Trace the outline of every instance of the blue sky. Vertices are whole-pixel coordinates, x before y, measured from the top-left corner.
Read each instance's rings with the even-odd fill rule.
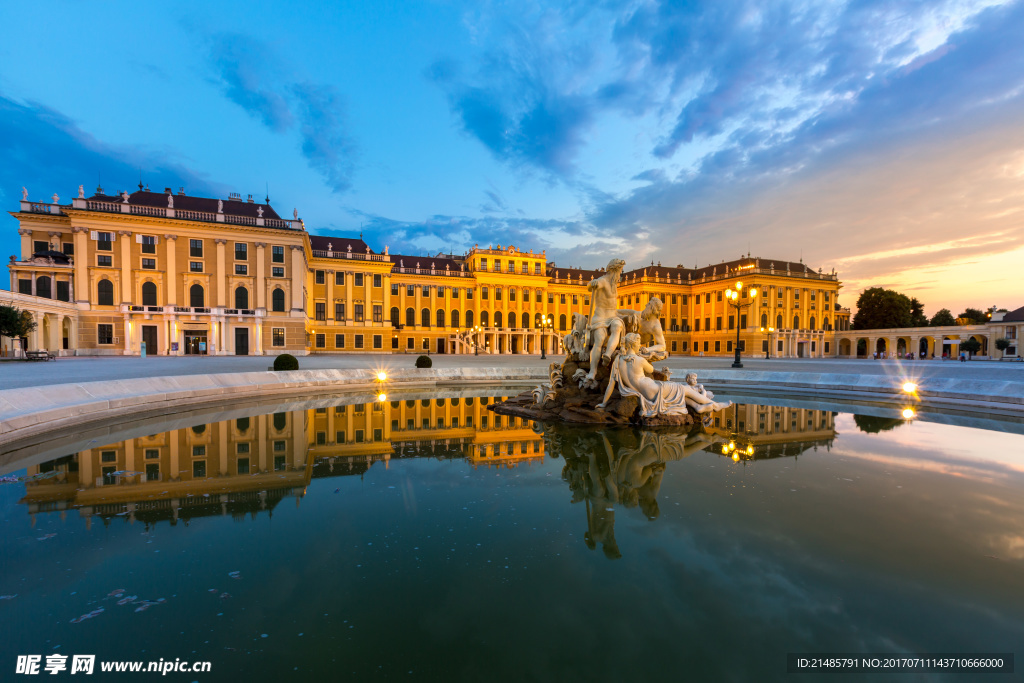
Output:
[[[71,2],[5,3],[0,9],[6,36],[0,48],[0,193],[4,210],[16,210],[22,185],[34,200],[94,188],[100,173],[107,191],[131,189],[141,178],[153,188],[185,186],[189,193],[225,196],[230,191],[269,197],[281,215],[298,208],[310,231],[325,234],[360,233],[376,248],[417,254],[498,243],[545,250],[557,264],[593,267],[622,254],[631,267],[650,262],[706,266],[750,252],[768,259],[797,260],[840,273],[847,306],[866,285],[892,286],[924,300],[927,308],[1024,304],[1014,274],[1024,255],[1024,5],[990,0],[873,2],[457,2],[292,3],[109,3],[87,7]],[[17,253],[16,221],[5,215],[0,226],[0,254]]]

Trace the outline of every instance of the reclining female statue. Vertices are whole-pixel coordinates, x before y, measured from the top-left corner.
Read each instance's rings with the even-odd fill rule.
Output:
[[[730,406],[731,402],[715,402],[689,385],[657,380],[647,376],[655,370],[650,363],[638,354],[640,346],[640,336],[635,333],[627,333],[624,340],[624,351],[617,356],[613,362],[607,389],[602,403],[596,407],[603,410],[617,385],[622,396],[637,396],[640,401],[641,414],[646,417],[654,417],[660,415],[680,415],[688,413],[687,403],[699,414],[720,410]]]

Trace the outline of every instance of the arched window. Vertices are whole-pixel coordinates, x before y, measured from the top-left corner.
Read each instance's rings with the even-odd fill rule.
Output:
[[[236,418],[236,430],[242,433],[246,432],[249,428],[251,424],[251,419],[247,417],[243,418]]]
[[[205,299],[203,287],[199,284],[193,284],[190,289],[190,306],[200,308],[205,307]]]
[[[526,329],[530,327],[529,321],[529,317],[528,313],[524,312],[522,314],[522,327]]]
[[[206,429],[206,424],[202,425],[196,425],[191,428],[194,434],[199,435],[205,433]]]
[[[445,327],[445,311],[442,309],[438,309],[436,312],[436,319],[438,327]]]
[[[52,287],[51,278],[48,276],[41,276],[36,279],[36,295],[45,298],[52,298]]]
[[[275,288],[272,293],[272,311],[279,312],[285,312],[285,293],[283,289],[279,288]]]
[[[400,312],[398,307],[392,307],[390,310],[390,320],[393,327],[398,327],[400,324]]]
[[[429,309],[423,308],[421,311],[421,325],[424,327],[429,327],[431,318]]]
[[[831,331],[831,324],[829,318],[825,318],[823,321],[823,329],[827,331]]]
[[[761,314],[761,327],[767,328],[768,326],[768,317],[766,313]]]
[[[816,330],[816,318],[813,316],[811,316],[809,322],[809,329],[812,330]]]
[[[276,431],[280,431],[284,430],[287,424],[287,413],[280,412],[274,414],[273,421],[273,425]]]
[[[415,313],[414,309],[410,307],[406,311],[406,326],[411,327],[415,326]]]
[[[782,329],[783,325],[783,319],[781,314],[778,314],[776,320],[776,329]]]
[[[481,324],[480,322],[481,327],[485,328],[489,327],[489,317],[487,311],[482,311],[481,314]]]
[[[474,312],[471,310],[466,312],[466,327],[471,328],[474,326]]]
[[[157,306],[157,287],[155,283],[151,282],[147,282],[142,285],[141,291],[142,293],[142,305],[147,306]]]
[[[457,310],[453,310],[451,314],[451,326],[455,328],[459,327],[460,316],[460,312]]]
[[[799,329],[800,325],[799,324],[799,316],[795,314],[793,321],[793,329]]]
[[[249,294],[247,288],[240,286],[235,289],[235,309],[249,309]]]
[[[559,317],[559,330],[563,331],[567,330],[567,320],[565,314],[561,314]]]
[[[503,329],[503,317],[501,311],[496,311],[494,314],[494,326],[499,329]]]
[[[97,285],[97,301],[98,305],[113,305],[113,285],[111,281],[107,279],[100,279]]]

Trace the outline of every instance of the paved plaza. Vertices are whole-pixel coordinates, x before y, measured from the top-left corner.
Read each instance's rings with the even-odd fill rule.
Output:
[[[0,390],[68,383],[166,376],[264,371],[273,363],[273,356],[215,356],[159,357],[68,357],[49,362],[0,361]],[[920,378],[949,378],[1024,381],[1024,362],[974,361],[967,362],[932,360],[920,361],[828,359],[785,359],[743,358],[744,370],[757,371],[859,374],[889,374],[898,372]],[[349,369],[413,367],[417,355],[362,354],[358,355],[316,355],[299,357],[300,369]],[[434,367],[544,367],[558,358],[542,359],[537,355],[431,355]],[[668,366],[674,370],[730,370],[732,358],[683,356],[679,355],[655,364]]]

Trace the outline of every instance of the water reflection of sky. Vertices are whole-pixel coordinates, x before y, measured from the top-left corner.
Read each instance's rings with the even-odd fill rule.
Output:
[[[106,477],[97,447],[90,481],[61,484],[58,477],[0,487],[3,562],[0,580],[0,618],[20,624],[3,647],[7,653],[92,652],[112,658],[192,657],[214,661],[212,680],[336,675],[467,680],[619,680],[670,674],[700,680],[783,680],[786,652],[1011,652],[1024,635],[1024,509],[1020,464],[1024,436],[918,422],[865,434],[848,414],[780,411],[778,432],[771,411],[728,412],[702,436],[556,427],[539,436],[528,423],[495,423],[484,407],[417,402],[379,408],[292,412],[278,435],[272,416],[252,419],[249,438],[231,421],[208,425],[201,435],[179,429],[179,482]],[[799,455],[734,461],[717,450],[732,435],[759,446],[806,443]],[[203,440],[210,476],[192,478],[182,453]],[[116,588],[161,603],[139,614],[106,596]],[[135,439],[136,464],[146,463],[146,445],[170,443],[159,435]],[[165,489],[179,495],[176,525],[160,498]],[[276,468],[274,442],[287,431],[286,466]],[[106,611],[85,623],[69,621],[98,607]],[[236,473],[244,456],[251,458],[246,475]],[[607,485],[594,489],[588,477],[607,478]],[[123,444],[112,467],[125,468]],[[267,471],[259,472],[260,442]]]

